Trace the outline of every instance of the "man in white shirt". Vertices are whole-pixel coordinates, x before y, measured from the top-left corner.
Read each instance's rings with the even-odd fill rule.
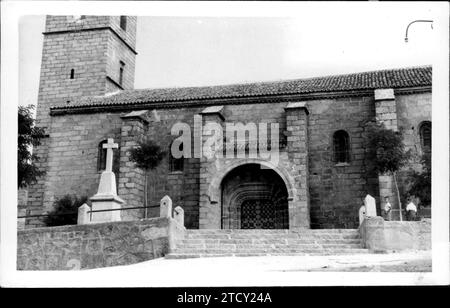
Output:
[[[389,201],[389,197],[387,195],[385,198],[384,215],[385,220],[388,221],[392,220],[392,216],[391,213],[392,207]]]
[[[414,221],[416,217],[417,209],[416,205],[412,202],[412,198],[409,198],[408,200],[409,204],[408,202],[406,209],[407,215],[407,220],[410,221]]]

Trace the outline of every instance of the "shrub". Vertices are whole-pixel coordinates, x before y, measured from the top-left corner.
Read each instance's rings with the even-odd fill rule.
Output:
[[[79,198],[73,195],[66,195],[60,199],[56,200],[53,205],[53,210],[47,214],[51,215],[45,217],[44,221],[47,226],[53,226],[72,225],[77,224],[77,216],[78,208],[82,205],[87,202],[88,198],[87,196],[83,196]]]

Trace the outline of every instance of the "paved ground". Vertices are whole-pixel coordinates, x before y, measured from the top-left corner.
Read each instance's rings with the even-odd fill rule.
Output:
[[[431,251],[418,251],[416,252],[409,252],[385,254],[362,254],[330,256],[279,256],[257,257],[222,257],[183,259],[166,259],[162,258],[126,266],[114,267],[115,271],[142,270],[151,270],[157,268],[160,270],[173,270],[188,271],[197,269],[219,271],[234,271],[237,269],[247,272],[251,272],[255,271],[264,272],[321,271],[359,271],[363,272],[372,271],[415,272],[431,272]],[[107,271],[108,268],[89,270],[90,271]]]
[[[166,259],[162,258],[131,265],[79,271],[83,278],[83,285],[125,286],[167,287],[171,286],[184,287],[263,286],[278,286],[321,285],[326,286],[379,285],[426,285],[441,284],[449,278],[442,272],[432,272],[432,256],[431,251],[416,251],[412,252],[377,254],[365,254],[322,256],[279,256],[257,257],[221,257],[182,259]]]
[[[99,275],[109,277],[107,281],[110,286],[157,286],[161,287],[170,286],[277,286],[304,285],[375,285],[396,284],[400,285],[430,283],[424,280],[425,275],[431,271],[431,251],[426,251],[389,254],[368,254],[329,256],[287,256],[253,257],[229,257],[182,259],[166,259],[162,258],[131,265],[80,271],[84,274],[83,281],[94,282]],[[380,276],[381,272],[410,272],[408,277],[395,275],[398,279],[393,279],[394,276]]]

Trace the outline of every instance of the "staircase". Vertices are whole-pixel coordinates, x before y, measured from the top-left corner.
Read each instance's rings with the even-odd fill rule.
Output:
[[[284,256],[307,255],[332,255],[345,254],[368,253],[368,250],[362,248],[360,236],[357,229],[327,229],[293,230],[245,230],[239,229],[229,230],[204,230],[187,230],[184,239],[177,243],[177,248],[165,257],[170,259],[183,258],[210,257],[241,256]]]

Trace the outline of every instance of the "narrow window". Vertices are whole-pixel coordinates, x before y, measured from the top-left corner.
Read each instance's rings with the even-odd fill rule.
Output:
[[[170,151],[171,147],[170,145],[169,151],[170,155],[169,156],[169,168],[170,172],[183,171],[184,167],[184,157],[178,158],[173,157],[171,150]],[[183,151],[183,144],[181,144],[180,149],[180,151]]]
[[[126,31],[127,21],[127,17],[125,16],[120,16],[120,28]]]
[[[121,61],[120,60],[119,76],[119,83],[122,87],[123,84],[123,80],[124,70],[125,63]]]
[[[350,161],[349,140],[349,136],[347,132],[343,130],[340,130],[335,132],[333,136],[334,152],[334,157],[335,163],[347,163]]]
[[[70,74],[70,79],[74,79],[74,69],[71,69]]]
[[[98,171],[101,171],[106,169],[106,149],[103,148],[103,145],[107,143],[107,140],[104,140],[100,142],[98,146],[98,156],[97,167]]]
[[[431,151],[432,142],[431,141],[431,122],[427,121],[424,121],[420,126],[419,132],[420,134],[420,138],[421,144],[423,151]]]

